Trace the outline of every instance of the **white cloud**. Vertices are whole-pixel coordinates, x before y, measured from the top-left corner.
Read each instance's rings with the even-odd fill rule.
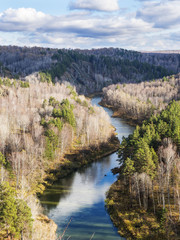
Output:
[[[90,0],[92,1],[86,0],[76,0],[75,2],[71,2],[70,5],[70,9],[84,9],[88,10],[105,11],[114,11],[119,10],[118,0]]]
[[[47,18],[46,17],[46,14],[39,12],[32,8],[24,8],[14,9],[10,8],[0,14],[1,19],[3,19],[3,21],[18,22],[28,22],[30,23],[35,22],[37,23],[43,19]]]
[[[8,9],[0,14],[0,27],[1,35],[3,38],[0,43],[3,45],[3,39],[6,39],[4,36],[8,36],[7,39],[4,44],[33,46],[33,45],[64,48],[84,48],[109,47],[117,47],[138,50],[142,49],[145,50],[156,50],[168,48],[178,49],[178,33],[180,30],[178,27],[179,22],[178,20],[180,9],[177,14],[177,10],[169,9],[169,13],[166,12],[167,17],[165,17],[165,9],[164,11],[158,13],[159,8],[164,9],[170,4],[174,5],[177,0],[169,2],[161,3],[144,3],[143,8],[138,11],[137,16],[136,13],[123,15],[118,12],[112,13],[97,13],[95,14],[90,11],[84,11],[72,12],[66,15],[56,16],[48,15],[31,8]],[[161,25],[161,31],[156,27]],[[154,5],[154,11],[150,8]],[[164,21],[168,21],[167,25]],[[161,17],[162,12],[163,12],[163,17]],[[165,26],[163,30],[164,23]]]
[[[19,31],[39,33],[52,33],[52,32],[64,35],[65,34],[73,34],[77,37],[93,38],[110,37],[126,34],[136,34],[144,32],[151,29],[151,24],[147,23],[140,19],[133,18],[133,17],[129,19],[115,15],[111,15],[108,19],[106,15],[100,16],[96,16],[89,14],[85,13],[77,14],[71,14],[57,17],[55,16],[46,15],[42,12],[38,12],[34,9],[9,9],[4,12],[0,14],[0,31],[13,31],[15,32]]]
[[[0,14],[0,30],[3,31],[27,31],[34,30],[41,26],[42,26],[43,23],[47,22],[51,18],[50,16],[31,8],[24,8],[14,9],[10,8],[5,11],[1,13]]]
[[[137,13],[137,17],[143,19],[143,20],[154,24],[154,27],[159,28],[165,28],[163,29],[173,28],[176,26],[180,26],[180,4],[179,0],[173,0],[175,1],[171,1],[151,2],[145,2],[143,8],[138,11]]]

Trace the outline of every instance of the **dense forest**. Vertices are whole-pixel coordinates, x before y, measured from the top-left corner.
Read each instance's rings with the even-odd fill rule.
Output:
[[[56,226],[52,222],[41,215],[41,207],[37,199],[36,194],[44,190],[47,179],[54,179],[55,176],[51,173],[50,169],[57,169],[61,173],[63,167],[67,165],[68,169],[82,165],[87,163],[87,159],[80,158],[76,159],[72,162],[65,156],[79,153],[84,151],[99,154],[108,149],[108,145],[115,139],[114,130],[110,124],[109,118],[103,109],[91,105],[90,101],[83,96],[78,95],[72,86],[56,83],[55,85],[51,83],[35,81],[31,83],[5,78],[0,78],[0,85],[0,170],[0,239],[31,239],[35,240],[40,239],[55,239],[55,234]],[[93,154],[94,160],[97,155]]]
[[[170,101],[180,99],[180,74],[176,74],[178,75],[173,75],[150,81],[143,82],[138,84],[120,84],[111,85],[103,89],[103,95],[102,104],[107,105],[113,108],[115,112],[114,115],[119,116],[123,116],[128,119],[132,119],[134,121],[141,123],[145,119],[149,119],[151,115],[159,113],[164,109],[165,109]]]
[[[23,47],[24,48],[13,46],[0,46],[0,73],[2,77],[12,77],[24,80],[30,79],[29,75],[33,78],[39,73],[45,77],[41,79],[54,82],[69,82],[76,87],[76,90],[80,93],[87,94],[101,91],[103,87],[120,82],[123,83],[133,83],[160,78],[168,75],[177,73],[180,69],[180,61],[179,54],[171,54],[143,53],[121,49],[111,48],[84,50],[76,49],[76,50],[40,48],[36,47],[31,48]]]
[[[137,126],[133,134],[123,140],[120,147],[119,156],[120,168],[115,171],[119,173],[119,179],[111,188],[107,197],[107,205],[111,214],[113,221],[119,228],[120,233],[130,239],[179,239],[180,229],[180,194],[179,190],[180,182],[180,160],[179,156],[180,148],[180,101],[172,101],[160,114],[154,115],[148,120],[143,122],[141,127]]]
[[[177,73],[180,69],[180,63],[179,65],[180,57],[180,51],[173,51],[145,52],[139,52],[130,50],[115,48],[100,48],[102,49],[82,50],[78,50],[82,53],[89,55],[102,56],[110,57],[114,59],[124,59],[128,60],[132,62],[137,61],[141,63],[147,63],[151,65],[164,67],[164,68],[172,71]]]

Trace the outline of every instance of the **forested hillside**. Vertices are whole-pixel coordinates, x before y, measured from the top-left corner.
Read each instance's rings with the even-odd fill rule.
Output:
[[[57,169],[61,175],[62,166],[67,166],[68,169],[78,167],[88,162],[88,158],[83,159],[80,154],[84,152],[94,153],[93,159],[96,155],[104,153],[108,150],[108,146],[114,137],[114,130],[110,124],[109,118],[103,109],[91,105],[90,101],[83,96],[78,96],[73,86],[61,84],[43,83],[38,81],[31,83],[5,78],[0,78],[0,140],[0,202],[0,239],[20,239],[23,234],[23,239],[31,239],[35,240],[40,239],[47,240],[55,238],[55,227],[52,221],[40,216],[41,209],[37,200],[36,194],[44,189],[44,184],[46,179],[55,179],[55,176],[51,174],[50,169]],[[73,157],[73,163],[65,155],[77,154],[79,153],[78,159]]]
[[[147,52],[139,52],[130,50],[115,48],[102,48],[102,49],[82,50],[80,52],[90,55],[92,54],[98,56],[106,56],[110,57],[114,59],[126,59],[130,61],[137,61],[141,63],[147,63],[151,65],[164,67],[164,68],[172,71],[176,73],[180,71],[180,51],[171,51]]]
[[[5,76],[18,78],[25,80],[28,75],[38,72],[46,77],[42,78],[43,81],[62,82],[66,81],[74,85],[79,93],[87,94],[101,91],[103,87],[120,82],[123,83],[127,83],[140,82],[146,80],[150,80],[179,72],[180,66],[180,61],[179,54],[171,54],[143,53],[121,49],[107,48],[92,50],[81,50],[77,49],[75,50],[40,48],[36,47],[30,48],[24,47],[24,48],[12,46],[0,46],[0,58],[1,68],[0,72],[1,76]]]
[[[180,149],[180,102],[173,101],[166,109],[156,116],[152,116],[148,121],[145,121],[141,127],[137,126],[133,134],[128,137],[123,139],[119,152],[119,156],[120,168],[115,172],[119,172],[119,179],[111,188],[107,197],[107,204],[114,223],[119,227],[120,234],[124,235],[129,239],[179,239],[180,229],[180,159],[179,155]]]
[[[143,82],[138,84],[121,84],[111,85],[103,89],[103,95],[102,104],[108,105],[112,107],[115,111],[115,116],[123,116],[127,118],[127,119],[131,119],[140,122],[145,119],[148,119],[152,114],[156,114],[161,112],[167,106],[170,101],[180,99],[180,74],[169,76],[147,82]]]

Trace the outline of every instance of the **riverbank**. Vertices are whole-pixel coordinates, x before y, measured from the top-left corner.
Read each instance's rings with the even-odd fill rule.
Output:
[[[125,113],[122,109],[118,109],[114,107],[111,105],[106,104],[101,98],[101,101],[99,103],[100,106],[105,107],[112,110],[113,112],[113,113],[112,117],[117,118],[121,118],[125,120],[128,124],[132,126],[141,125],[143,120],[146,120],[144,119],[140,119],[129,117],[128,118],[126,111]],[[87,97],[92,99],[93,98],[99,96],[103,97],[103,92],[98,92],[93,94],[87,95]]]
[[[117,182],[113,184],[107,194],[106,204],[113,222],[118,228],[119,233],[129,239],[142,239],[146,240],[151,239],[168,239],[175,240],[180,239],[180,235],[179,192],[180,188],[179,181],[179,165],[180,161],[178,149],[179,143],[174,136],[179,130],[179,124],[180,103],[173,101],[168,107],[155,117],[151,117],[148,121],[144,122],[143,126],[136,129],[130,137],[123,140],[120,148],[119,155],[121,159],[121,166],[119,169],[119,178]],[[178,123],[175,128],[173,124],[174,122]]]
[[[64,156],[60,163],[55,164],[47,173],[47,175],[45,179],[45,181],[47,185],[51,184],[55,181],[66,176],[76,170],[93,162],[99,159],[107,156],[115,152],[119,149],[120,143],[118,139],[114,134],[109,141],[98,146],[90,146],[89,148],[77,150],[72,150]]]
[[[114,107],[105,103],[105,102],[102,101],[98,104],[101,105],[103,107],[105,107],[110,109],[114,112],[113,113],[112,117],[119,118],[121,118],[125,120],[128,124],[132,126],[141,125],[144,119],[138,119],[130,117],[128,117],[127,113],[125,113],[121,108],[121,110]]]
[[[111,219],[113,223],[118,229],[119,234],[127,239],[141,239],[146,240],[155,239],[153,240],[165,239],[178,240],[177,234],[178,228],[180,229],[179,223],[172,227],[172,224],[169,224],[168,216],[162,216],[162,206],[158,207],[156,214],[155,215],[153,207],[148,209],[148,212],[144,208],[140,208],[136,201],[133,201],[132,197],[128,192],[127,186],[122,186],[121,179],[112,184],[107,194],[107,197],[105,201]],[[101,106],[109,108],[113,111],[113,117],[120,117],[126,120],[131,126],[141,125],[144,119],[139,120],[131,117],[127,117],[127,113],[121,109],[117,109],[110,105],[108,105],[102,101],[100,103]],[[178,223],[177,212],[172,210],[172,218],[174,222]]]
[[[63,158],[60,161],[60,163],[55,163],[51,169],[46,172],[46,176],[44,180],[43,187],[44,185],[43,190],[38,194],[40,198],[43,193],[43,191],[50,186],[56,181],[69,175],[73,172],[99,159],[107,156],[115,152],[119,149],[120,143],[118,139],[114,134],[109,141],[98,146],[92,146],[88,148],[79,150],[77,149],[72,149],[69,153],[65,154]],[[50,219],[46,216],[41,217],[37,219],[34,229],[37,229],[41,224],[41,229],[49,229],[48,233],[49,232],[51,232],[51,240],[55,240],[56,236],[55,231],[56,233],[57,226],[54,221]],[[42,235],[46,230],[37,233]],[[38,238],[41,239],[49,239],[44,237],[45,238]]]
[[[42,214],[38,216],[35,222],[33,227],[33,231],[36,231],[36,239],[41,240],[55,240],[57,239],[56,235],[57,225],[54,221],[50,219],[46,216]]]
[[[120,180],[118,180],[113,184],[112,184],[107,194],[106,202],[106,206],[110,215],[111,219],[114,224],[118,229],[118,233],[122,236],[126,238],[127,240],[136,239],[150,240],[151,239],[157,240],[164,239],[179,240],[180,223],[178,221],[178,216],[176,215],[176,211],[172,209],[172,219],[178,223],[175,225],[170,225],[165,212],[162,215],[162,207],[159,206],[159,209],[156,209],[156,214],[154,214],[153,208],[149,208],[147,212],[144,208],[140,208],[136,201],[130,197],[129,193],[123,187]]]

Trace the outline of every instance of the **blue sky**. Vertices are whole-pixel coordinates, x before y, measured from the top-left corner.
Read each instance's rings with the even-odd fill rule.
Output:
[[[179,50],[180,36],[180,0],[89,0],[5,0],[0,0],[0,45],[38,46],[60,48],[84,48],[115,47],[137,50]]]

